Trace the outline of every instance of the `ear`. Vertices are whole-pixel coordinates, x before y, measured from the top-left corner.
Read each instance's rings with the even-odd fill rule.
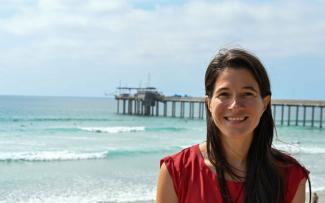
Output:
[[[265,111],[268,105],[271,101],[271,97],[272,96],[268,95],[264,97],[263,100],[263,107],[264,105],[263,111]]]
[[[205,95],[205,102],[207,105],[210,112],[211,112],[210,107],[210,100],[208,96],[209,95]]]

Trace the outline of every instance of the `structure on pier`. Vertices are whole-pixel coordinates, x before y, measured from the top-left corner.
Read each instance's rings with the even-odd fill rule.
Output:
[[[188,118],[195,118],[194,107],[195,105],[199,105],[198,117],[203,120],[204,110],[204,99],[199,97],[193,97],[177,95],[171,96],[166,96],[159,92],[153,87],[141,88],[123,87],[119,87],[118,89],[120,93],[114,97],[117,101],[117,113],[127,114],[132,115],[157,116],[164,116],[179,117],[183,118],[187,117],[186,115],[186,106],[189,110],[188,113]],[[177,110],[176,105],[178,104],[180,105],[179,109],[179,113],[180,114],[176,115]],[[120,100],[122,103],[122,112],[120,112]],[[160,104],[163,105],[163,112],[160,111]],[[167,109],[171,105],[171,110]]]
[[[157,103],[158,103],[163,100],[164,96],[160,93],[153,87],[141,88],[119,87],[120,94],[115,96],[115,98],[117,101],[117,113],[119,113],[119,101],[122,100],[123,104],[123,114],[128,114],[143,115],[147,116],[152,115],[153,111],[152,109],[156,104]],[[127,113],[126,110],[126,101],[127,103]],[[159,105],[157,104],[157,108]]]
[[[205,109],[205,102],[203,97],[196,97],[176,95],[172,96],[166,96],[153,87],[141,88],[119,87],[119,94],[115,95],[115,99],[117,100],[117,113],[132,115],[173,117],[188,118],[192,119],[196,118],[200,119],[204,119]],[[300,126],[306,127],[306,126],[323,128],[323,110],[325,106],[325,101],[293,100],[271,100],[273,117],[277,125]],[[163,111],[160,110],[160,104],[163,104]],[[122,102],[122,110],[120,113],[120,102]]]

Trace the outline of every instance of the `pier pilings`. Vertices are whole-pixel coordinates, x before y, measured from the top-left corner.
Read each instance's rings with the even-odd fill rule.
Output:
[[[115,98],[117,102],[117,114],[120,114],[121,111],[123,115],[124,114],[134,115],[149,116],[154,116],[175,117],[195,119],[195,118],[202,119],[204,118],[205,108],[204,100],[202,98],[190,97],[185,98],[181,97],[182,98],[176,97],[165,97],[162,99],[156,100],[153,102],[148,102],[142,99],[137,98],[132,96],[116,96]],[[163,105],[162,110],[159,106]],[[120,104],[122,101],[122,110]]]
[[[149,100],[145,100],[141,97],[127,96],[116,96],[115,98],[117,102],[117,114],[123,114],[143,116],[159,116],[190,119],[205,119],[205,107],[206,109],[204,98],[200,97],[175,97],[177,96],[156,98]],[[273,117],[276,125],[287,126],[292,126],[315,127],[322,128],[324,120],[323,116],[324,114],[325,101],[292,100],[272,100],[271,104]],[[119,103],[122,102],[122,105]]]
[[[303,100],[272,100],[271,105],[272,103],[273,120],[274,118],[275,123],[285,127],[285,121],[287,126],[292,125],[293,120],[295,126],[309,127],[314,128],[316,127],[321,128],[323,127],[323,112],[325,105],[325,101]],[[280,113],[280,118],[277,117],[278,113]],[[276,107],[281,107],[280,109]],[[286,116],[285,114],[286,111]]]

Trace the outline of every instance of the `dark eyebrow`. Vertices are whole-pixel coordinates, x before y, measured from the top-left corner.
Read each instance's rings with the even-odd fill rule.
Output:
[[[252,91],[256,93],[258,93],[258,90],[253,86],[245,86],[241,89],[244,89]],[[222,87],[222,88],[216,90],[215,93],[216,93],[229,90],[230,89],[226,87]]]
[[[219,92],[229,90],[229,88],[225,87],[218,89],[215,91],[216,93]]]
[[[247,89],[255,92],[258,93],[258,91],[252,86],[247,86],[243,87],[243,89]]]

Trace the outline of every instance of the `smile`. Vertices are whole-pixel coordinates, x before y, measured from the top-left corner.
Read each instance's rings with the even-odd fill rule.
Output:
[[[247,119],[248,117],[243,116],[241,117],[225,117],[226,120],[231,121],[243,121]]]

